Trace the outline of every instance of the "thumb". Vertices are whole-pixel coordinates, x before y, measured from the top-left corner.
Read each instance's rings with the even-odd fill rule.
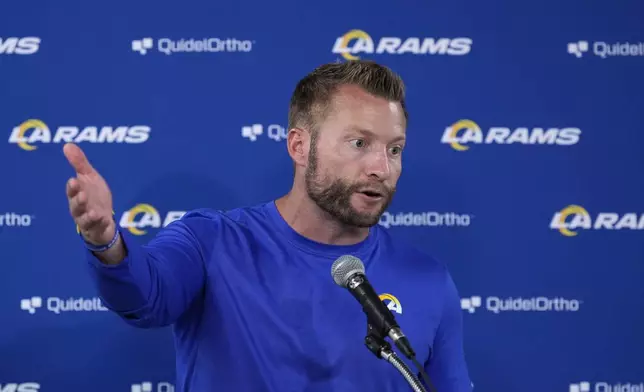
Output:
[[[82,149],[75,144],[71,143],[66,143],[63,148],[63,151],[65,156],[71,165],[78,174],[89,174],[95,171],[94,169],[87,159]]]

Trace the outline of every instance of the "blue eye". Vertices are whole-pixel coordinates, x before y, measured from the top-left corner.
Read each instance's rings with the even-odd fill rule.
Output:
[[[362,139],[356,139],[351,141],[354,146],[358,148],[361,148],[365,146],[366,144],[366,142]]]

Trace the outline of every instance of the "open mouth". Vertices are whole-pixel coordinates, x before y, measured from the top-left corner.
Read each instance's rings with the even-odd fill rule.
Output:
[[[384,196],[383,194],[377,191],[373,190],[366,190],[359,192],[371,198],[380,198]]]

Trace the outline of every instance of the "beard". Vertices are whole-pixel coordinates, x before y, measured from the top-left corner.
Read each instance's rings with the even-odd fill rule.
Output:
[[[357,211],[351,204],[351,198],[353,194],[374,184],[367,182],[351,184],[339,178],[333,179],[328,176],[322,175],[319,170],[316,147],[316,141],[312,139],[308,162],[308,166],[305,175],[305,180],[307,192],[310,198],[324,211],[343,224],[356,227],[371,227],[375,225],[379,222],[381,216],[389,206],[395,193],[395,188],[386,188],[381,182],[376,186],[383,195],[383,201],[381,206],[378,211],[369,213]]]

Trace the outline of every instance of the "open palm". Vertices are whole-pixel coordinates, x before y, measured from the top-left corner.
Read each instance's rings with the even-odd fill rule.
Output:
[[[86,240],[93,244],[107,244],[114,235],[115,226],[112,216],[113,207],[111,191],[102,176],[93,168],[80,147],[69,142],[63,149],[64,155],[76,172],[76,176],[71,178],[67,181],[66,192],[69,203],[69,210],[81,233]]]

